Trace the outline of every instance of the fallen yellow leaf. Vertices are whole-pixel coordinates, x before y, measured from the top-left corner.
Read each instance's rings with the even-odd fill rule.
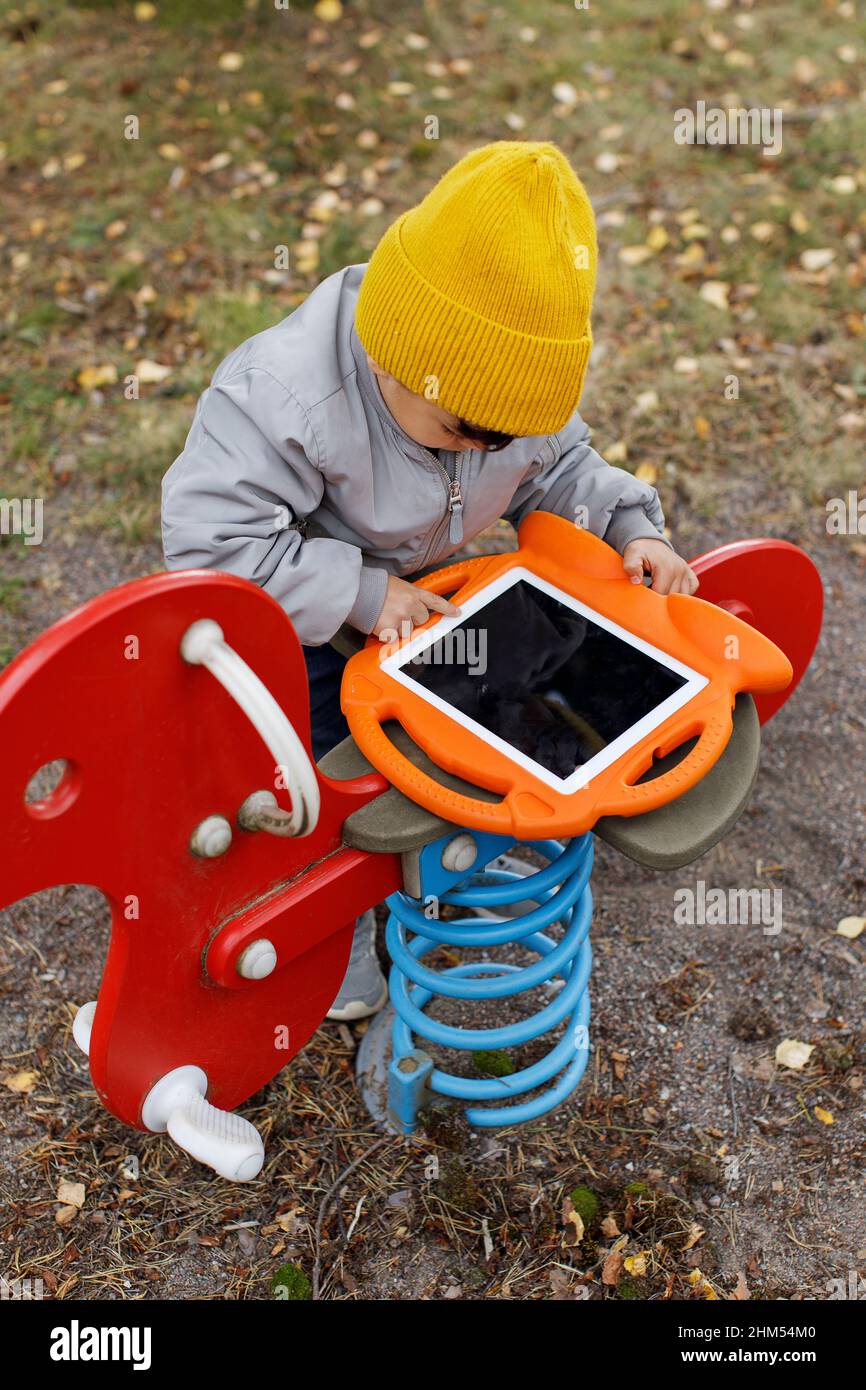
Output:
[[[111,363],[98,366],[92,366],[84,368],[78,373],[77,380],[83,390],[88,391],[95,389],[101,386],[115,383],[118,378],[116,367]]]
[[[697,266],[705,262],[706,256],[703,246],[697,240],[689,244],[685,250],[676,256],[676,264],[688,269]]]
[[[135,374],[143,384],[149,384],[163,382],[171,373],[172,367],[147,359],[141,359],[135,363]]]
[[[829,187],[836,195],[847,196],[854,194],[857,190],[857,181],[852,175],[840,175],[830,180]]]
[[[24,1094],[29,1093],[35,1088],[39,1072],[23,1070],[4,1078],[3,1083],[11,1091]]]
[[[700,296],[703,300],[719,310],[726,311],[729,307],[728,299],[730,287],[726,282],[718,281],[705,281],[700,290]]]
[[[78,1208],[83,1207],[86,1195],[86,1189],[83,1183],[75,1183],[65,1180],[61,1180],[58,1185],[56,1195],[57,1199],[60,1203]]]
[[[682,1251],[688,1251],[701,1239],[705,1232],[695,1221],[689,1224],[687,1239],[682,1247]]]
[[[812,248],[802,252],[800,256],[800,265],[807,271],[814,272],[825,268],[831,264],[835,258],[835,251],[830,248]]]
[[[760,242],[768,242],[775,234],[777,229],[774,223],[767,221],[760,221],[751,225],[749,229],[752,237]]]
[[[832,1113],[820,1106],[816,1106],[813,1113],[820,1122],[826,1125],[831,1125],[835,1122]]]
[[[804,1068],[814,1050],[814,1045],[807,1044],[793,1039],[784,1039],[776,1048],[775,1057],[776,1063],[790,1069],[799,1070]]]
[[[637,266],[650,259],[653,253],[649,246],[645,245],[633,245],[622,247],[618,254],[621,262],[629,266]]]
[[[712,1287],[700,1270],[696,1268],[689,1273],[688,1277],[688,1281],[693,1287],[699,1291],[704,1299],[708,1301],[717,1301],[717,1295]]]
[[[840,920],[836,927],[836,932],[850,940],[856,939],[863,931],[866,926],[866,917],[850,916]]]
[[[570,1197],[565,1197],[563,1205],[563,1219],[565,1230],[563,1237],[563,1245],[572,1246],[579,1244],[583,1239],[585,1232],[585,1226],[581,1214],[575,1209]]]

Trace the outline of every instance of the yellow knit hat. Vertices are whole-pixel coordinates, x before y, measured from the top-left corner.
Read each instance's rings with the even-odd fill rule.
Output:
[[[578,406],[592,343],[590,314],[596,274],[597,254],[594,217],[587,194],[563,153],[554,144],[501,141],[474,150],[450,169],[418,205],[403,214],[388,228],[371,257],[361,285],[355,319],[359,340],[372,359],[409,389],[479,427],[516,435],[548,434],[560,430]]]

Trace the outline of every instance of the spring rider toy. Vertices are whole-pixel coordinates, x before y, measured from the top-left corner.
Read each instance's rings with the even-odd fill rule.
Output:
[[[110,900],[112,933],[97,1001],[79,1007],[73,1027],[100,1100],[117,1118],[139,1129],[163,1133],[229,1180],[251,1180],[264,1162],[261,1136],[234,1109],[277,1074],[321,1024],[343,981],[356,915],[387,897],[392,1007],[367,1030],[358,1060],[361,1089],[374,1115],[408,1134],[431,1095],[460,1099],[475,1126],[511,1125],[535,1118],[564,1101],[578,1085],[588,1058],[592,835],[640,863],[675,868],[703,854],[731,828],[747,801],[757,770],[760,728],[791,692],[808,664],[820,630],[823,588],[811,559],[786,541],[738,541],[695,559],[701,597],[663,596],[627,581],[617,552],[558,517],[535,512],[523,523],[516,552],[458,562],[421,580],[459,605],[458,618],[435,618],[389,648],[372,638],[346,665],[342,699],[352,734],[316,766],[311,759],[306,672],[298,638],[280,606],[256,586],[230,575],[200,570],[153,575],[104,593],[58,622],[18,656],[0,677],[0,735],[2,746],[0,907],[63,882],[93,884]],[[468,1079],[439,1068],[417,1040],[466,1051],[517,1047],[556,1029],[562,1034],[543,1058],[509,1076]],[[546,985],[550,1000],[534,1016],[496,1028],[455,1028],[428,1016],[431,1000],[496,1001]],[[440,946],[485,953],[441,971],[423,963]],[[58,761],[64,770],[53,791],[28,800],[33,774]],[[496,958],[510,946],[536,958],[527,967]],[[511,854],[526,845],[541,868]]]

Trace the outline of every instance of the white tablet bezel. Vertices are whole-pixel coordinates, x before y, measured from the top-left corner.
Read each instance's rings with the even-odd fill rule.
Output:
[[[464,602],[457,616],[443,617],[429,629],[412,637],[406,644],[381,662],[381,668],[397,681],[555,790],[567,794],[587,786],[598,773],[608,767],[686,704],[710,682],[708,677],[681,662],[522,566],[515,566]],[[566,778],[559,777],[427,689],[402,669],[413,659],[521,580],[546,593],[684,678],[686,683]]]

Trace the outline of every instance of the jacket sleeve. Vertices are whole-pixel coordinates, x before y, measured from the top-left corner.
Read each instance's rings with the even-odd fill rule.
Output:
[[[551,458],[521,484],[512,500],[507,518],[516,528],[530,510],[542,510],[566,517],[603,539],[622,554],[629,541],[640,538],[658,539],[670,544],[663,535],[664,517],[657,491],[624,470],[611,466],[591,447],[589,429],[576,412],[562,430],[545,441]]]
[[[331,538],[304,539],[297,525],[317,509],[324,492],[318,442],[306,413],[285,386],[264,369],[252,367],[211,385],[200,399],[185,448],[164,477],[162,493],[162,531],[166,568],[219,568],[259,584],[285,608],[303,644],[324,645],[345,621],[367,632],[373,627],[385,596],[388,572],[364,565],[360,548]]]

